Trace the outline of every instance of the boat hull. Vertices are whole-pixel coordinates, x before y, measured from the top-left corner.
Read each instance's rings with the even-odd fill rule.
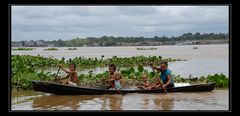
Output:
[[[43,92],[55,94],[60,95],[88,95],[107,94],[117,94],[119,93],[115,91],[117,90],[102,89],[98,88],[91,88],[79,87],[64,85],[56,83],[51,82],[37,81],[32,81],[33,86],[33,90]],[[203,92],[210,91],[214,90],[215,86],[215,83],[208,83],[204,84],[199,84],[187,86],[180,87],[176,87],[166,88],[167,92]],[[120,90],[122,94],[131,93],[147,93],[145,94],[154,93],[161,93],[165,92],[161,89],[155,89],[151,90]]]

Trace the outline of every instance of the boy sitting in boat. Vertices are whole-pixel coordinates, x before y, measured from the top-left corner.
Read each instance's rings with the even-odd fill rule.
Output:
[[[109,74],[108,80],[106,80],[106,82],[111,83],[113,86],[114,84],[114,74],[116,71],[116,65],[114,64],[110,64],[108,68]],[[112,87],[110,86],[106,88],[108,88],[108,89]]]
[[[141,86],[137,88],[144,89],[145,89],[145,90],[149,88],[150,86],[150,84],[148,80],[148,76],[145,74],[143,74],[142,77],[142,82],[143,82]]]
[[[76,67],[76,65],[74,64],[69,64],[69,70],[66,69],[62,66],[64,65],[59,65],[59,67],[63,69],[67,74],[68,75],[64,78],[62,79],[67,79],[67,81],[62,84],[65,84],[73,86],[77,86],[78,85],[78,81],[77,72],[75,71]]]

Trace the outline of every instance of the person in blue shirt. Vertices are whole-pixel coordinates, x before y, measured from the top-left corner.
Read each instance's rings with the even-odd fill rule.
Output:
[[[171,70],[168,69],[168,62],[161,62],[160,67],[161,68],[157,68],[156,66],[153,66],[153,64],[150,64],[151,67],[153,71],[157,70],[155,71],[160,72],[160,79],[161,79],[163,83],[161,87],[164,89],[165,89],[169,87],[174,87],[174,83],[173,76],[171,74]]]

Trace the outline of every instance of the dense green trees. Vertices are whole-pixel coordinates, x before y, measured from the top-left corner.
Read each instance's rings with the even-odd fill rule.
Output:
[[[121,45],[125,43],[139,43],[140,45],[146,43],[147,41],[150,42],[158,42],[175,41],[194,40],[219,40],[228,39],[228,34],[221,33],[217,34],[211,33],[205,33],[201,34],[198,32],[194,34],[192,33],[187,33],[177,37],[168,37],[164,36],[160,37],[159,36],[155,36],[151,38],[139,37],[121,37],[107,36],[103,36],[98,38],[94,37],[90,37],[83,39],[77,38],[67,41],[66,40],[66,45],[69,46],[81,46],[85,45],[90,46],[112,46]]]
[[[173,41],[178,41],[197,40],[225,40],[229,38],[228,35],[229,37],[228,33],[217,33],[219,34],[211,33],[201,33],[197,32],[195,33],[186,33],[176,37],[156,36],[148,38],[144,37],[119,37],[109,36],[95,37],[79,38],[79,37],[68,40],[65,41],[60,39],[56,41],[57,40],[51,41],[44,41],[44,43],[51,44],[58,47],[72,47],[91,46],[107,46],[126,45],[149,45],[149,43],[159,42],[163,42],[163,44],[173,43]]]

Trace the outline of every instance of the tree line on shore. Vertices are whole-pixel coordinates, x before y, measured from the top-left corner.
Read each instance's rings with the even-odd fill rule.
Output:
[[[201,33],[198,32],[194,33],[186,33],[176,37],[170,37],[164,36],[158,37],[160,36],[148,37],[117,37],[111,36],[93,37],[81,38],[77,37],[70,40],[64,40],[60,39],[51,41],[40,40],[36,41],[31,40],[29,41],[20,41],[18,42],[14,41],[13,40],[12,45],[16,45],[13,43],[20,43],[22,47],[23,46],[28,46],[32,47],[37,46],[47,46],[66,47],[73,47],[92,46],[118,46],[139,45],[139,46],[160,44],[161,45],[169,44],[174,41],[185,41],[204,40],[228,40],[229,38],[229,34],[227,33]]]

